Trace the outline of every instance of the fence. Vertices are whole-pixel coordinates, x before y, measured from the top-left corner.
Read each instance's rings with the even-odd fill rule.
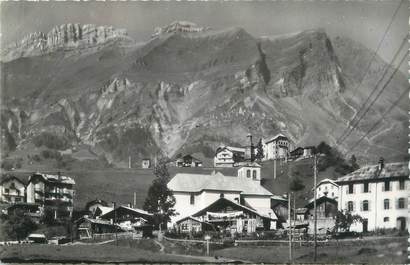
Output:
[[[207,242],[208,241],[202,240],[198,240],[182,239],[177,239],[171,238],[164,236],[163,237],[163,238],[169,241],[179,242],[194,243],[201,243],[206,244]],[[223,242],[221,241],[209,241],[209,244],[223,245]]]
[[[125,239],[136,238],[135,233],[133,232],[121,232],[121,233],[114,234],[116,233],[110,233],[94,234],[93,237],[94,240],[109,240],[118,238],[119,239]]]

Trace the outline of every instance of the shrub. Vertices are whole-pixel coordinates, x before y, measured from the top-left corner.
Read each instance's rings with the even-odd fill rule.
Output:
[[[62,158],[61,154],[59,154],[61,153],[55,150],[50,150],[46,149],[48,150],[43,150],[41,153],[42,156],[46,159],[52,159],[61,160]]]
[[[45,146],[50,149],[63,150],[67,149],[69,146],[69,142],[67,138],[65,137],[58,136],[48,132],[42,132],[42,133],[38,135],[33,138],[33,142],[36,147]]]

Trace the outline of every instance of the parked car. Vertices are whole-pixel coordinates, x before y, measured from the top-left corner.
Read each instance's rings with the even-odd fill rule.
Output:
[[[48,242],[46,236],[43,234],[30,234],[27,238],[27,240],[32,241],[34,243],[43,244],[47,244]]]

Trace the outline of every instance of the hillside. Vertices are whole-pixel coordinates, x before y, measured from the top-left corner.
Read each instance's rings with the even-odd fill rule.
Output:
[[[3,103],[1,107],[1,137],[2,159],[21,160],[23,169],[36,162],[41,168],[42,162],[30,161],[23,153],[40,154],[43,144],[32,145],[39,139],[53,139],[59,144],[51,147],[65,153],[67,161],[76,152],[90,152],[96,160],[101,159],[119,167],[125,166],[130,155],[137,162],[140,158],[161,155],[170,157],[186,151],[201,152],[209,159],[216,146],[222,143],[242,145],[249,131],[257,139],[281,132],[289,136],[295,145],[315,145],[324,140],[333,145],[375,84],[387,64],[378,57],[359,92],[354,90],[363,73],[363,66],[370,60],[372,51],[360,44],[342,37],[331,40],[323,29],[313,30],[289,35],[257,38],[240,28],[194,32],[166,32],[143,43],[137,43],[128,37],[125,31],[108,27],[70,25],[60,26],[47,33],[36,33],[2,51],[1,66],[1,89]],[[402,160],[406,154],[407,107],[404,98],[400,105],[392,111],[373,133],[354,150],[360,161],[373,161],[380,156],[394,160]],[[405,77],[398,73],[355,132],[337,148],[344,152],[372,125],[408,85]],[[85,36],[83,29],[95,27],[97,33]],[[58,168],[62,164],[50,163],[46,167]]]

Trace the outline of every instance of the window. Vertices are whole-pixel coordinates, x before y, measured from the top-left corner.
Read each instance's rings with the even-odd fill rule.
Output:
[[[384,184],[384,191],[390,191],[390,182],[389,181],[385,181]]]
[[[354,205],[353,201],[349,201],[347,205],[347,207],[348,205],[347,210],[350,212],[354,210]]]
[[[368,200],[364,200],[363,202],[362,209],[364,211],[369,211],[369,204]]]
[[[349,184],[348,188],[348,192],[349,194],[353,194],[354,192],[354,188],[353,184]]]
[[[331,196],[334,197],[334,192],[333,193],[332,191]]]
[[[404,190],[405,188],[405,180],[400,180],[399,183],[399,190]]]
[[[7,188],[5,188],[5,193],[9,193],[9,189]]]
[[[399,198],[398,201],[398,208],[400,209],[404,209],[405,207],[405,199],[403,198]]]
[[[250,178],[251,176],[251,172],[248,168],[247,173],[247,178]]]
[[[389,199],[384,199],[384,209],[386,210],[390,208],[390,203]]]
[[[369,183],[364,183],[363,186],[363,191],[364,193],[368,193],[369,191]]]
[[[384,217],[383,221],[385,222],[389,222],[389,217]]]
[[[224,193],[221,193],[220,196],[220,198],[224,198]]]
[[[321,190],[320,186],[318,190],[321,191]]]
[[[257,171],[255,170],[253,170],[252,174],[252,178],[255,179],[257,178]]]
[[[195,196],[196,195],[192,194],[190,196],[190,204],[193,205],[195,204]]]

